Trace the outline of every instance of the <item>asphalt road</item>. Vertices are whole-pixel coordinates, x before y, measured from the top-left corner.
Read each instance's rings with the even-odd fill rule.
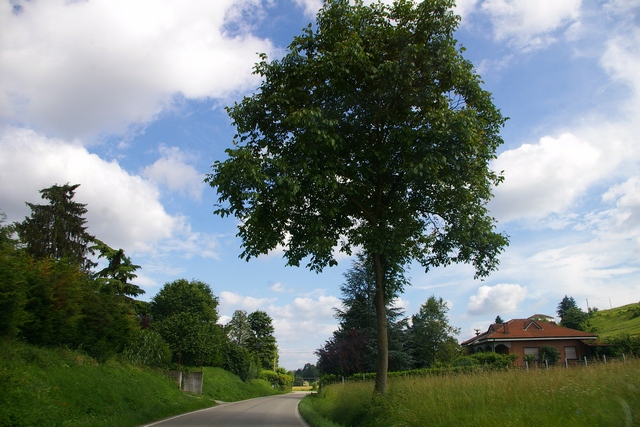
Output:
[[[307,393],[303,392],[296,392],[287,394],[258,398],[232,403],[223,403],[215,407],[188,413],[146,425],[144,427],[227,427],[289,427],[308,427],[298,412],[297,406],[299,402]]]

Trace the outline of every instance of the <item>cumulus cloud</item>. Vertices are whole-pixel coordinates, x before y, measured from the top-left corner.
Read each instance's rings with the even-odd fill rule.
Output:
[[[204,175],[196,170],[192,165],[188,164],[188,156],[178,147],[169,147],[161,145],[159,149],[162,156],[157,161],[143,169],[142,174],[149,179],[157,183],[162,185],[171,191],[176,192],[189,197],[195,200],[201,200],[202,194],[205,184],[203,183]]]
[[[575,22],[580,16],[581,0],[566,0],[562,1],[550,0],[538,0],[534,2],[523,0],[485,0],[480,7],[482,11],[490,15],[493,26],[494,36],[497,41],[507,41],[512,47],[527,50],[534,50],[546,47],[555,41],[554,32]]]
[[[220,312],[228,315],[231,314],[236,310],[243,310],[249,312],[253,312],[260,309],[264,309],[269,304],[278,300],[274,298],[256,298],[251,296],[247,296],[227,291],[221,292],[219,297],[220,301]]]
[[[516,310],[518,305],[525,299],[528,289],[517,284],[498,284],[494,286],[489,286],[485,285],[478,288],[477,294],[470,297],[467,309],[470,314],[474,315],[510,313]]]
[[[81,184],[76,193],[76,201],[87,204],[87,223],[90,233],[105,241],[110,246],[123,248],[128,252],[164,254],[177,250],[185,254],[197,254],[212,258],[216,256],[217,241],[214,236],[193,232],[186,218],[168,214],[159,200],[160,196],[157,188],[152,182],[127,172],[115,161],[108,162],[89,152],[83,146],[55,138],[48,138],[31,130],[5,127],[0,133],[0,190],[1,210],[5,212],[11,221],[18,221],[31,213],[24,202],[43,203],[37,191],[55,184]]]
[[[313,297],[307,296],[300,296],[287,303],[281,303],[275,298],[260,298],[224,291],[220,293],[220,323],[224,324],[230,320],[234,310],[244,310],[249,313],[258,310],[265,310],[273,320],[274,332],[279,348],[280,365],[293,370],[317,359],[313,352],[325,342],[337,327],[337,322],[333,316],[335,312],[334,308],[342,306],[340,299],[334,296],[326,295],[319,290]]]
[[[492,211],[503,221],[523,217],[540,218],[552,213],[564,212],[594,181],[609,172],[612,165],[605,165],[603,158],[605,153],[596,146],[569,133],[555,137],[544,137],[536,144],[524,144],[517,148],[503,152],[492,165],[494,170],[504,171],[505,181],[495,191],[496,196],[491,206]]]
[[[551,214],[563,214],[575,208],[577,203],[597,184],[616,185],[636,175],[640,158],[640,147],[637,143],[637,136],[640,132],[640,124],[636,118],[640,105],[640,30],[622,24],[619,28],[612,28],[610,37],[603,45],[599,63],[610,79],[609,98],[612,106],[587,112],[581,117],[577,117],[560,132],[556,134],[550,133],[535,143],[526,143],[516,148],[502,152],[492,166],[496,171],[504,171],[506,181],[495,190],[496,196],[491,205],[492,210],[501,221],[526,218],[539,219]],[[618,93],[623,93],[623,97],[617,98]]]
[[[337,327],[337,322],[334,317],[336,307],[341,307],[341,301],[338,297],[321,294],[315,298],[307,297],[297,297],[291,303],[281,306],[271,306],[269,310],[274,320],[275,333],[280,349],[281,365],[292,368],[301,367],[306,363],[316,360],[318,356],[314,356],[314,351],[323,345]]]
[[[610,218],[607,228],[609,232],[625,238],[632,238],[640,244],[640,177],[635,176],[620,184],[612,187],[604,194],[602,198],[604,202],[610,203],[615,201],[615,209],[606,212]]]
[[[256,77],[250,74],[258,52],[270,53],[274,50],[270,41],[258,38],[248,33],[246,22],[257,16],[263,2],[256,0],[174,1],[146,0],[132,2],[121,0],[101,0],[82,2],[53,0],[44,2],[0,2],[0,60],[3,72],[0,81],[0,119],[7,123],[28,123],[39,129],[68,139],[104,133],[123,133],[132,125],[141,125],[150,121],[171,104],[174,96],[179,94],[188,98],[223,98],[256,85]]]

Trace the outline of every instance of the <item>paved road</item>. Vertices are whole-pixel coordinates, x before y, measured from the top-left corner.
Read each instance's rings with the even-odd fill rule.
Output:
[[[237,402],[221,404],[215,407],[185,414],[147,425],[143,427],[253,427],[259,426],[264,427],[299,427],[308,426],[298,413],[297,406],[299,402],[307,393],[303,392],[296,392],[287,394],[253,399]]]

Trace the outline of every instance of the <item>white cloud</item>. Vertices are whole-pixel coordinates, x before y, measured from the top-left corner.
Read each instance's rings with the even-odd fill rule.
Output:
[[[467,16],[473,13],[479,0],[457,0],[453,10],[455,13],[461,17],[463,25]]]
[[[570,133],[565,133],[556,138],[544,137],[536,144],[523,144],[519,148],[502,152],[492,166],[494,170],[504,171],[505,180],[495,191],[496,196],[491,206],[492,211],[503,221],[521,217],[541,218],[551,213],[562,213],[597,179],[610,171],[603,161],[604,153],[596,147]]]
[[[279,349],[280,365],[290,369],[300,368],[306,363],[314,363],[317,358],[314,353],[331,335],[337,327],[337,322],[334,317],[334,307],[341,307],[341,300],[336,297],[326,295],[318,289],[314,297],[297,297],[287,303],[280,303],[276,298],[257,298],[226,291],[220,292],[219,323],[223,324],[229,321],[234,310],[242,309],[250,313],[256,310],[265,310],[273,320],[274,332]]]
[[[512,47],[527,50],[534,50],[546,47],[555,41],[553,34],[556,30],[569,25],[577,20],[580,15],[581,0],[538,0],[534,1],[524,0],[485,0],[480,6],[482,10],[490,15],[494,30],[494,36],[497,41],[507,41]]]
[[[139,176],[129,174],[114,161],[108,162],[89,152],[82,146],[59,139],[45,137],[31,130],[11,128],[5,128],[0,133],[0,190],[1,210],[7,214],[10,221],[19,221],[30,213],[24,202],[43,203],[37,191],[55,184],[81,184],[76,193],[75,201],[87,204],[87,219],[88,231],[111,246],[123,248],[128,252],[144,252],[158,255],[177,250],[187,255],[199,254],[214,259],[217,245],[215,237],[192,231],[186,217],[168,215],[159,200],[159,193],[155,185]]]
[[[271,41],[257,38],[246,32],[245,21],[253,20],[262,3],[256,0],[192,0],[181,2],[154,0],[98,0],[83,2],[52,0],[41,2],[19,2],[23,12],[16,14],[10,2],[0,2],[0,61],[3,71],[0,80],[0,119],[7,123],[28,123],[41,130],[67,138],[81,137],[103,133],[122,133],[132,125],[141,125],[152,120],[180,94],[188,98],[223,97],[255,86],[257,77],[251,75],[252,66],[257,60],[256,52],[273,52]]]
[[[278,300],[274,298],[257,298],[243,295],[227,291],[222,291],[220,294],[220,313],[227,314],[225,315],[231,314],[236,310],[244,310],[248,312],[253,312],[260,309],[264,309],[265,306]]]
[[[177,192],[183,195],[188,196],[195,200],[201,200],[202,192],[205,187],[203,182],[204,174],[200,173],[192,166],[187,163],[189,157],[178,147],[168,147],[161,145],[159,151],[163,156],[151,165],[144,168],[142,174],[151,180],[166,187],[171,191]]]
[[[337,327],[337,322],[334,317],[336,307],[341,307],[341,302],[339,298],[322,294],[316,298],[302,297],[295,298],[292,302],[283,306],[271,306],[268,311],[274,320],[274,327],[281,357],[281,365],[290,368],[302,367],[306,363],[315,363],[318,357],[313,354],[315,350],[321,347]]]
[[[290,290],[285,287],[281,282],[276,282],[278,283],[275,283],[269,287],[273,292],[282,293],[290,292]]]
[[[640,177],[635,176],[629,179],[623,183],[612,187],[603,195],[603,202],[610,202],[615,201],[616,206],[614,210],[607,211],[610,220],[606,228],[608,233],[612,233],[622,238],[635,239],[640,245]]]
[[[610,75],[614,81],[619,81],[628,86],[632,91],[633,97],[628,97],[627,102],[631,101],[629,110],[633,113],[637,113],[637,108],[640,104],[640,28],[633,27],[623,34],[616,35],[609,39],[606,45],[606,49],[601,58],[601,65]]]
[[[469,313],[473,315],[493,314],[494,312],[497,315],[510,313],[516,310],[518,305],[525,299],[528,289],[517,284],[498,284],[494,286],[489,286],[485,285],[478,288],[477,294],[470,297],[467,308]]]
[[[297,5],[304,9],[305,15],[310,18],[315,18],[318,12],[322,6],[322,0],[295,0]]]

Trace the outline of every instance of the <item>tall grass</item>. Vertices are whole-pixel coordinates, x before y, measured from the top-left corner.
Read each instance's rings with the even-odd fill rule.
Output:
[[[390,379],[387,396],[373,397],[373,383],[356,383],[328,386],[320,395],[307,398],[315,411],[332,421],[344,426],[390,427],[395,426],[543,426],[625,426],[640,425],[640,362],[636,360],[627,363],[601,364],[585,367],[544,369],[527,371],[517,370],[484,373],[426,377],[409,379],[396,378]]]

